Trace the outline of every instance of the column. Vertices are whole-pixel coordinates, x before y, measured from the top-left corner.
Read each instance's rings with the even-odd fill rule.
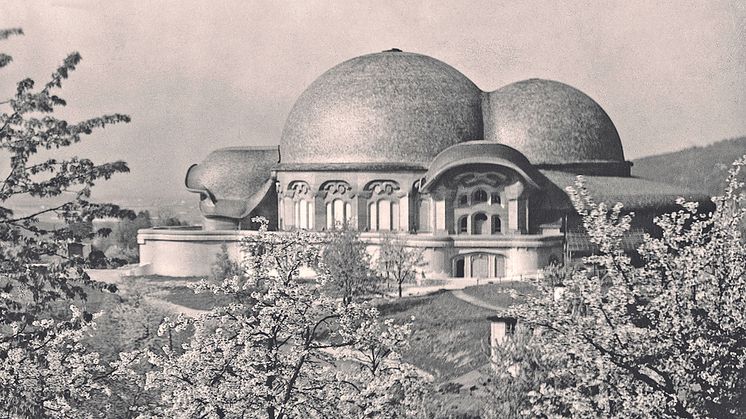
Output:
[[[364,193],[358,193],[357,195],[353,200],[354,205],[352,209],[354,215],[357,220],[357,227],[358,231],[367,231],[369,225],[368,218],[369,217],[368,210],[368,205],[371,194],[370,192]]]
[[[508,228],[509,232],[514,233],[518,232],[519,226],[519,203],[518,199],[511,199],[508,203]]]
[[[316,231],[320,231],[326,229],[326,207],[324,198],[320,192],[313,197],[314,201],[314,227]]]

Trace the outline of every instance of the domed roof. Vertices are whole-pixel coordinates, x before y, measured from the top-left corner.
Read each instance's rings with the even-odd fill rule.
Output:
[[[461,141],[481,138],[483,133],[480,89],[461,73],[445,63],[423,55],[393,50],[354,58],[333,67],[313,82],[299,98],[288,116],[281,140],[281,164],[352,164],[405,163],[426,166],[442,150]]]
[[[554,81],[539,79],[531,79],[510,84],[488,94],[484,107],[485,115],[485,139],[507,145],[516,149],[525,155],[532,164],[547,164],[552,165],[573,163],[610,162],[624,162],[623,150],[617,130],[609,117],[598,103],[582,92],[568,85]]]
[[[194,164],[188,169],[185,179],[187,190],[201,194],[200,209],[204,217],[217,217],[242,218],[257,207],[273,187],[274,182],[271,176],[271,170],[277,163],[279,159],[279,150],[275,147],[231,147],[219,149],[210,153],[201,164]]]

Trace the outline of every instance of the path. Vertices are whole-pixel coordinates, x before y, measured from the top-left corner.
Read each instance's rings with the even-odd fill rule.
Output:
[[[497,306],[481,300],[475,297],[468,294],[461,290],[452,290],[451,292],[453,296],[463,301],[476,306],[490,310],[495,311],[502,311],[506,309],[506,307]]]
[[[141,286],[147,284],[139,283],[135,284],[127,277],[122,274],[127,271],[123,269],[103,269],[101,270],[87,270],[87,272],[92,279],[99,281],[118,285],[121,291],[125,293],[129,291],[129,287],[133,285]],[[167,312],[174,314],[183,314],[186,316],[195,318],[210,311],[195,309],[167,301],[152,295],[144,295],[143,298],[146,303]],[[189,281],[171,281],[168,283],[157,283],[157,289],[167,288],[186,285]]]

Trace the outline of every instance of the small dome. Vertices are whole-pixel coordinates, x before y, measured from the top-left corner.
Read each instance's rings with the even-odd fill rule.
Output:
[[[481,92],[469,79],[449,65],[425,55],[401,52],[394,50],[358,57],[337,65],[316,79],[299,98],[288,116],[281,140],[281,164],[352,164],[405,163],[426,166],[441,151],[459,142],[482,137],[483,131],[481,104]]]
[[[531,79],[510,84],[488,94],[484,105],[485,119],[485,139],[507,145],[516,149],[525,155],[532,164],[558,165],[572,163],[585,163],[624,162],[624,155],[618,132],[606,112],[592,99],[582,92],[568,85],[554,81],[538,79]]]
[[[192,165],[187,172],[185,183],[189,191],[209,194],[214,198],[219,200],[230,199],[245,199],[251,197],[261,186],[271,178],[271,169],[277,164],[279,157],[277,146],[272,147],[229,147],[216,150],[212,152],[199,164]]]

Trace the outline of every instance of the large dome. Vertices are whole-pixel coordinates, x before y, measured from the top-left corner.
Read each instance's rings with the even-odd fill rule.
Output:
[[[483,134],[481,103],[481,91],[469,79],[449,65],[427,56],[392,50],[358,57],[344,62],[327,71],[312,83],[296,102],[287,119],[281,142],[281,161],[282,165],[305,164],[354,164],[401,163],[427,166],[438,153],[450,146],[466,140],[479,139]]]
[[[624,155],[620,139],[614,124],[599,104],[582,92],[568,85],[554,81],[538,79],[530,79],[505,86],[488,94],[485,106],[485,139],[507,145],[520,151],[534,164],[560,165],[574,163],[624,162]]]

